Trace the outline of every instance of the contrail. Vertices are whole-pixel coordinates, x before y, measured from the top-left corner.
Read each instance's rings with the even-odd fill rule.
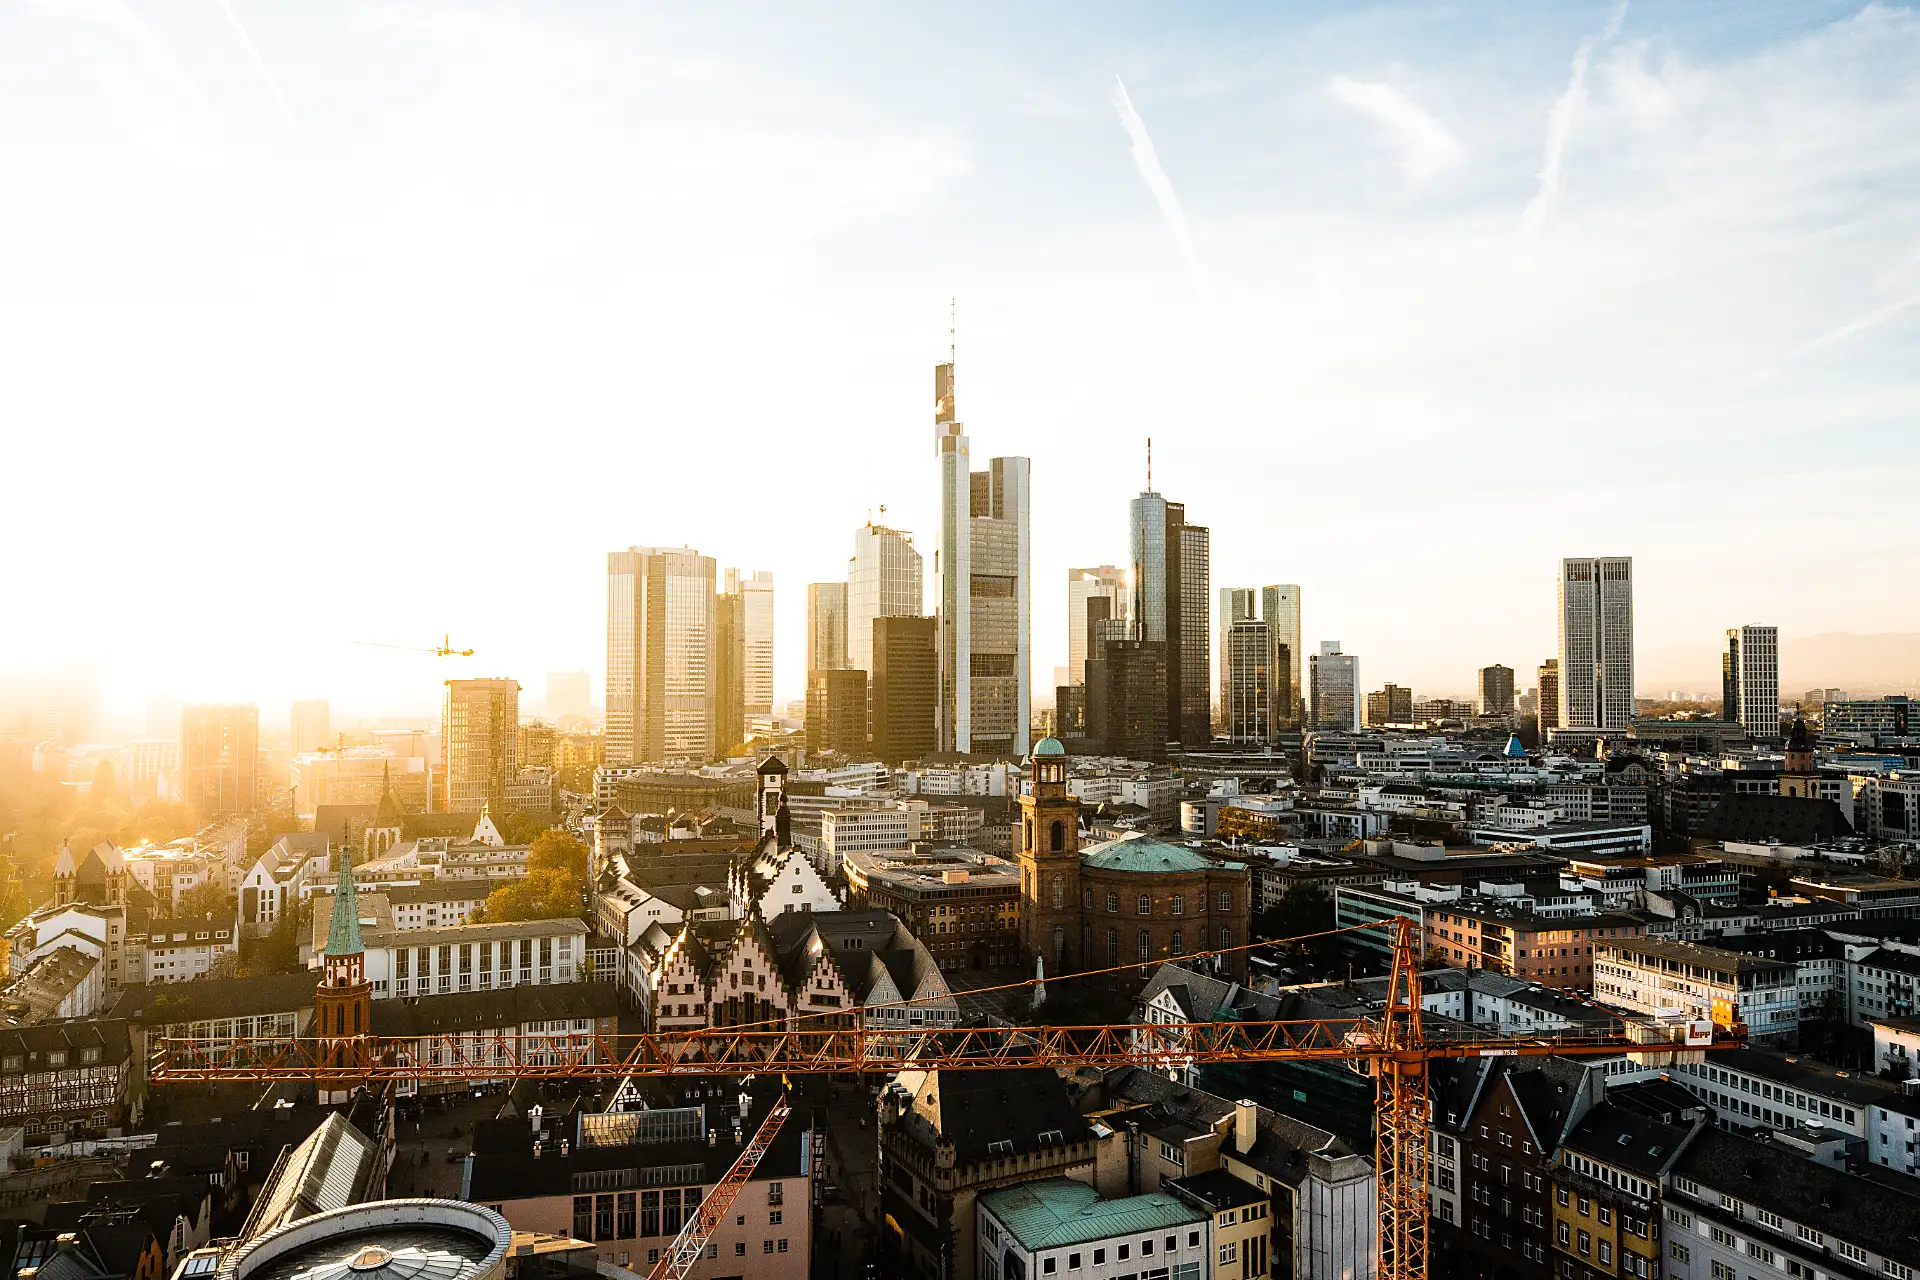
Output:
[[[1915,294],[1888,304],[1853,321],[1829,331],[1798,349],[1794,354],[1798,356],[1806,355],[1844,341],[1863,331],[1874,327],[1915,306],[1920,306],[1920,294]]]
[[[286,96],[262,57],[232,5],[231,0],[217,0],[229,23],[241,41],[251,61],[273,95],[281,111],[290,125],[298,125]]]
[[[1627,7],[1626,0],[1620,0],[1611,10],[1599,36],[1582,41],[1574,56],[1568,85],[1550,113],[1538,188],[1526,207],[1521,220],[1521,235],[1525,256],[1531,257],[1541,228],[1557,202],[1562,185],[1563,159],[1577,113],[1586,96],[1585,83],[1589,61],[1594,51],[1612,42],[1620,33]]]
[[[1139,173],[1157,202],[1178,250],[1202,295],[1208,292],[1207,272],[1198,254],[1179,200],[1160,162],[1144,123],[1132,104],[1123,81],[1117,75],[1113,102],[1131,142],[1131,154]]]

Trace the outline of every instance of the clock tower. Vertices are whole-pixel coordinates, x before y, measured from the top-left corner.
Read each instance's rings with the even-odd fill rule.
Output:
[[[1022,820],[1018,836],[1018,859],[1021,872],[1019,923],[1023,960],[1030,965],[1037,959],[1045,960],[1049,974],[1074,971],[1083,967],[1079,835],[1079,801],[1067,791],[1067,758],[1064,746],[1051,736],[1038,743],[1031,752],[1031,793],[1021,797]]]

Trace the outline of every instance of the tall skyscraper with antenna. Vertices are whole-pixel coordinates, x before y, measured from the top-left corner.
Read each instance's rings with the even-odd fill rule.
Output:
[[[1170,502],[1151,487],[1151,441],[1148,445],[1148,488],[1129,503],[1129,539],[1134,581],[1134,624],[1136,639],[1166,645],[1167,691],[1167,729],[1172,741],[1195,747],[1211,741],[1210,530],[1186,522],[1184,504]]]
[[[1026,754],[1031,713],[1030,660],[1030,460],[1023,457],[994,457],[983,472],[971,470],[970,443],[955,407],[955,363],[951,359],[935,367],[935,424],[941,495],[936,564],[938,634],[940,662],[939,743],[943,751],[1018,759]]]

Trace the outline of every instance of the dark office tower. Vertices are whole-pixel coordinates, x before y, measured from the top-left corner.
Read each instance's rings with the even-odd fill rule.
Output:
[[[1270,741],[1274,730],[1273,668],[1274,648],[1269,624],[1258,620],[1244,619],[1231,623],[1223,637],[1223,713],[1229,740],[1237,744],[1258,744]]]
[[[866,672],[843,668],[813,671],[808,675],[806,717],[806,743],[809,752],[825,750],[858,757],[867,753],[868,714]]]
[[[1559,726],[1560,688],[1559,659],[1552,658],[1544,661],[1537,669],[1537,710],[1541,741],[1545,741],[1549,730]]]
[[[1163,762],[1168,758],[1167,704],[1168,662],[1164,643],[1125,639],[1108,639],[1089,657],[1087,672],[1088,737],[1102,753],[1136,760]]]
[[[193,806],[202,820],[253,814],[258,803],[258,709],[253,704],[236,705],[191,705],[183,709],[180,746],[182,800]]]
[[[938,618],[883,616],[872,618],[872,647],[874,667],[871,682],[870,753],[889,764],[927,757],[939,746],[937,711],[941,687],[938,642]]]
[[[746,644],[746,602],[743,592],[729,591],[715,595],[713,608],[714,714],[713,742],[715,754],[724,757],[732,754],[745,740]]]
[[[1174,740],[1190,746],[1203,745],[1211,739],[1210,694],[1211,647],[1209,641],[1210,550],[1208,529],[1186,523],[1183,504],[1170,502],[1149,489],[1130,502],[1130,539],[1136,596],[1134,639],[1163,646],[1168,678],[1165,719]]]
[[[1497,664],[1480,670],[1479,675],[1479,713],[1483,715],[1512,717],[1514,710],[1514,670]]]

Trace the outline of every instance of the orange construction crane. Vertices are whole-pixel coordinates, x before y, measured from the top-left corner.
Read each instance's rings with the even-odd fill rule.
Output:
[[[1378,1274],[1383,1280],[1426,1280],[1428,1269],[1429,1064],[1436,1060],[1490,1057],[1688,1053],[1743,1045],[1745,1026],[1705,1030],[1698,1025],[1620,1019],[1621,1030],[1534,1031],[1498,1036],[1428,1031],[1422,1021],[1417,923],[1397,919],[1385,1007],[1364,1017],[1309,1020],[892,1030],[864,1025],[821,1025],[826,1015],[799,1015],[782,1028],[767,1024],[636,1035],[449,1036],[402,1039],[359,1036],[249,1040],[161,1039],[155,1047],[150,1079],[156,1084],[214,1081],[319,1081],[332,1084],[559,1078],[826,1073],[1132,1066],[1163,1070],[1201,1063],[1343,1060],[1376,1080],[1376,1176],[1379,1213]]]
[[[470,648],[457,650],[451,647],[450,633],[443,634],[443,640],[440,645],[432,647],[424,647],[389,644],[378,642],[355,641],[354,644],[367,647],[379,647],[406,651],[431,653],[437,657],[458,656],[468,657],[473,656],[475,651]]]

